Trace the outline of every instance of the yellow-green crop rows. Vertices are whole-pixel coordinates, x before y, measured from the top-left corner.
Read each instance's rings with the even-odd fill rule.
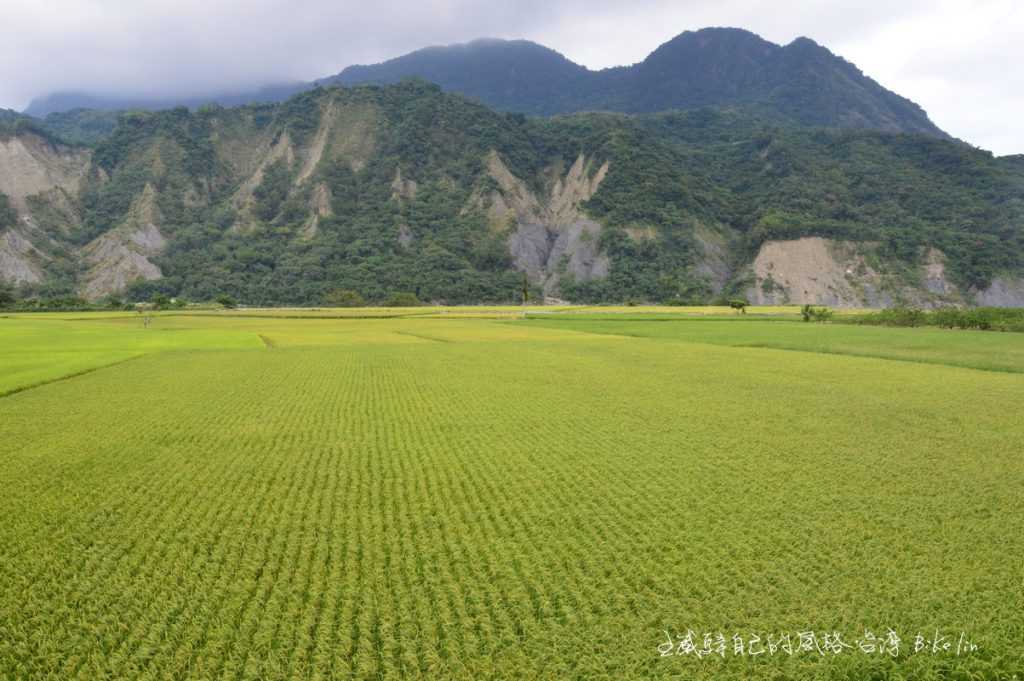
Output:
[[[444,318],[306,319],[159,314],[146,329],[137,315],[0,318],[0,468],[0,679],[647,679],[1024,679],[1024,336],[822,325],[785,321],[620,321]],[[869,630],[883,637],[890,629],[902,638],[898,655],[851,649],[753,654],[754,635],[839,632],[850,646]],[[675,654],[688,631],[728,636],[727,654]],[[938,631],[957,643],[962,632],[975,650],[914,650],[914,635]]]

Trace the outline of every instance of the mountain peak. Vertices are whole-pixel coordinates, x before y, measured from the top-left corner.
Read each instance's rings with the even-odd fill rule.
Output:
[[[793,54],[797,54],[825,59],[839,59],[836,55],[827,48],[807,37],[798,37],[787,45],[781,49],[784,51]],[[841,60],[846,64],[845,60]]]
[[[811,38],[804,36],[799,36],[790,43],[787,47],[808,47],[821,48],[822,46]]]
[[[433,53],[453,52],[490,51],[496,50],[505,51],[527,51],[556,52],[551,49],[532,41],[521,39],[509,39],[490,37],[483,37],[464,42],[434,45],[419,49],[405,55],[388,61],[393,61],[416,54],[428,52]]]
[[[710,50],[714,52],[739,52],[760,51],[769,52],[778,46],[745,29],[726,27],[712,27],[691,31],[685,31],[663,44],[650,54],[648,59],[655,57],[660,53],[682,50]]]
[[[386,71],[391,66],[406,69],[421,68],[431,66],[428,60],[446,60],[484,57],[512,61],[525,58],[546,57],[567,62],[570,61],[555,50],[528,40],[485,37],[466,42],[429,46],[374,65],[355,65],[348,67],[330,80],[344,82],[353,71],[370,68]]]
[[[371,66],[351,66],[325,82],[343,85],[372,84],[392,84],[408,78],[418,78],[432,82],[447,90],[462,93],[500,110],[520,111],[523,102],[531,102],[524,113],[547,115],[561,112],[556,99],[590,73],[586,68],[574,63],[556,51],[531,41],[484,38],[465,43],[426,48]]]
[[[744,106],[803,125],[878,129],[945,136],[918,106],[881,87],[852,65],[809,38],[801,37],[782,47],[750,31],[733,27],[711,27],[683,32],[657,48],[639,64],[592,72],[551,49],[526,41],[485,40],[415,52],[377,65],[348,68],[332,80],[340,84],[391,83],[410,77],[422,78],[501,110],[540,115],[599,110],[639,113],[707,107]]]

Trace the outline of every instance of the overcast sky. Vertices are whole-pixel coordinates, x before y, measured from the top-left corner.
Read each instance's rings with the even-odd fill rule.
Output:
[[[212,91],[241,90],[271,82],[312,79],[332,74],[353,63],[372,63],[428,45],[460,42],[479,37],[524,38],[540,42],[593,69],[636,62],[680,32],[708,26],[735,26],[749,29],[780,45],[806,35],[853,62],[881,84],[923,105],[937,125],[954,135],[998,154],[1024,153],[1024,0],[512,0],[503,2],[471,0],[0,0],[0,107],[23,109],[32,97],[63,89],[102,94],[205,94]]]

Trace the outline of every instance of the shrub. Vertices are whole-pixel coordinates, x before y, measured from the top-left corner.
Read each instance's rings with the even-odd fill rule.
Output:
[[[216,297],[215,302],[219,304],[226,309],[233,309],[237,308],[237,301],[231,296],[227,294],[222,294]]]
[[[384,302],[384,306],[389,307],[416,307],[422,305],[422,303],[415,294],[407,292],[398,292],[393,294]]]
[[[107,296],[102,302],[102,305],[107,308],[116,310],[124,307],[125,303],[124,299],[119,295],[112,293]]]
[[[807,304],[802,307],[801,311],[801,315],[804,322],[823,322],[831,320],[834,313],[829,307],[817,307]]]
[[[967,329],[1024,332],[1024,309],[984,307],[966,309],[950,308],[942,308],[932,311],[904,308],[896,308],[885,310],[851,319],[854,323],[878,325],[915,327],[920,326],[934,326],[951,329]]]
[[[336,289],[327,293],[324,297],[325,304],[332,307],[364,307],[366,302],[362,295],[356,291],[348,289]]]

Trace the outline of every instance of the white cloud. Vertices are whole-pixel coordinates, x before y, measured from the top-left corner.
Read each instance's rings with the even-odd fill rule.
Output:
[[[1024,5],[1017,0],[942,0],[933,3],[928,11],[883,26],[859,40],[849,40],[837,46],[853,61],[887,87],[921,104],[929,113],[935,123],[952,134],[978,146],[1003,154],[1024,153],[1024,121],[1019,112],[1024,111],[1024,71],[1020,67],[1024,54],[1020,37],[1024,31]]]

